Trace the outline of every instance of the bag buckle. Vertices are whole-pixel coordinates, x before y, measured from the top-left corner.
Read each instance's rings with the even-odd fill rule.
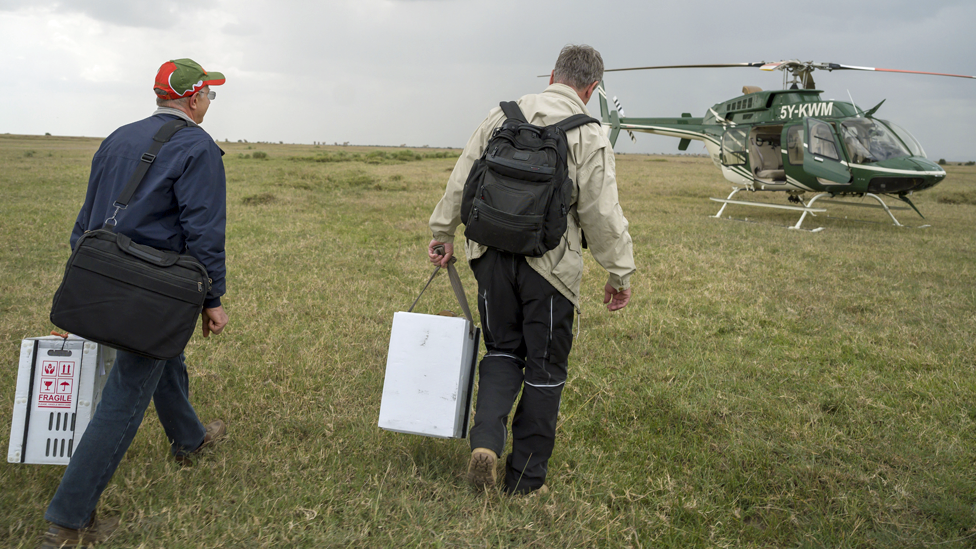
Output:
[[[141,161],[146,163],[151,164],[153,163],[156,157],[157,156],[146,151],[141,157]]]
[[[115,207],[115,211],[113,213],[110,218],[105,221],[103,228],[107,228],[112,229],[117,225],[116,217],[119,211],[126,209],[127,205],[121,204],[116,202],[112,205]]]

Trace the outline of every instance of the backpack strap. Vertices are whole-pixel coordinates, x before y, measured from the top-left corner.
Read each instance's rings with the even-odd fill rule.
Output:
[[[575,114],[553,125],[562,129],[564,132],[586,124],[593,123],[602,124],[599,120],[584,114]]]
[[[528,123],[528,122],[517,103],[509,101],[510,102],[500,102],[499,106],[500,106],[506,117],[516,120],[522,123]]]
[[[564,132],[569,130],[587,124],[592,123],[603,124],[598,120],[584,114],[575,114],[553,125],[561,128]],[[517,103],[509,101],[510,102],[500,102],[499,106],[507,117],[523,123],[529,123]]]
[[[580,126],[592,123],[603,124],[598,120],[584,114],[575,114],[555,124],[565,132]],[[587,249],[588,247],[585,234],[580,226],[581,244],[583,249]]]

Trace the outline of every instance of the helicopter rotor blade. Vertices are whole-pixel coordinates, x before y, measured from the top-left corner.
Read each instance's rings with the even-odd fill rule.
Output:
[[[681,65],[652,66],[640,67],[619,68],[615,69],[605,69],[603,73],[612,72],[630,71],[643,70],[666,69],[699,68],[715,68],[738,67],[760,67],[766,64],[765,62],[759,62],[757,63],[745,63],[723,64],[703,64]],[[545,74],[543,75],[538,75],[538,77],[548,77],[552,75]]]
[[[976,79],[976,76],[933,72],[916,71],[847,65],[832,63],[824,63],[802,62],[795,60],[786,60],[775,62],[736,63],[726,64],[701,64],[653,66],[607,69],[603,72],[616,72],[642,70],[669,69],[700,68],[757,67],[764,71],[785,70],[792,70],[805,67],[811,70],[820,69],[829,71],[838,70],[853,70],[931,75]],[[539,77],[551,76],[547,74]]]
[[[965,78],[976,79],[976,76],[943,73],[905,70],[855,66],[838,64],[828,63],[822,67],[829,71],[836,70],[854,70],[865,71],[888,72],[915,74],[932,75]]]
[[[766,64],[765,62],[760,62],[756,63],[744,63],[722,64],[703,64],[681,65],[650,66],[642,67],[619,68],[615,69],[607,69],[603,72],[615,72],[639,70],[669,69],[692,68],[717,68],[740,67],[760,67]]]

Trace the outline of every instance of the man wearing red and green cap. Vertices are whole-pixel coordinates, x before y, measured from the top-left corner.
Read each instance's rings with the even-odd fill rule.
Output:
[[[146,119],[123,126],[106,138],[93,158],[87,194],[70,238],[72,249],[84,231],[100,228],[116,209],[112,206],[151,144],[157,131],[167,122],[182,117],[188,124],[162,146],[126,208],[116,214],[116,231],[130,237],[135,242],[196,257],[205,266],[213,282],[202,312],[202,336],[221,333],[229,320],[220,302],[226,287],[225,251],[226,183],[220,148],[200,126],[216,94],[210,88],[225,83],[222,73],[208,72],[191,59],[179,59],[163,63],[156,75],[154,87],[158,109]],[[95,509],[101,495],[126,452],[152,399],[174,456],[181,463],[226,432],[226,427],[220,419],[204,426],[189,400],[188,374],[183,354],[168,360],[154,360],[119,350],[94,416],[71,458],[57,491],[44,516],[51,523],[39,547],[84,547],[103,540],[118,527],[118,518],[96,518]]]

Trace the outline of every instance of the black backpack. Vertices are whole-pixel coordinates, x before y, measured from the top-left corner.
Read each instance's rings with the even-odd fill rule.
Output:
[[[539,257],[557,246],[566,230],[573,184],[567,173],[567,144],[566,131],[598,120],[583,114],[577,114],[553,125],[542,127],[529,124],[516,102],[501,102],[500,106],[507,118],[493,133],[481,157],[474,163],[464,186],[461,207],[461,219],[465,226],[465,237],[486,246],[521,255]]]

